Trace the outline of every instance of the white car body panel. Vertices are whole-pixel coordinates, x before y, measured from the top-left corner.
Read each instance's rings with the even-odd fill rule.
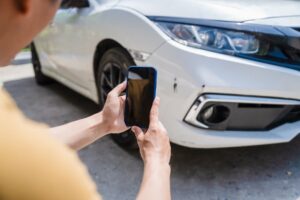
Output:
[[[151,0],[153,1],[143,0],[136,1],[128,0],[122,0],[118,5],[136,10],[147,16],[157,16],[178,17],[187,18],[208,19],[226,21],[240,21],[238,22],[267,18],[300,15],[299,11],[300,9],[300,3],[294,0],[246,0],[181,0],[177,1],[171,0]]]
[[[93,71],[93,59],[96,47],[99,42],[105,39],[112,39],[118,41],[123,41],[120,44],[128,49],[139,50],[150,54],[163,43],[168,39],[165,35],[158,34],[159,29],[144,16],[132,10],[113,8],[108,11],[104,10],[98,14],[95,10],[99,12],[99,8],[92,7],[83,9],[79,12],[84,12],[84,16],[75,9],[58,11],[53,23],[41,33],[39,37],[34,40],[38,51],[42,58],[43,72],[50,76],[56,72],[69,76],[63,82],[67,84],[66,81],[72,81],[67,85],[76,85],[81,88],[80,93],[98,102]],[[58,36],[54,34],[62,34],[57,29],[63,30],[63,35]],[[97,26],[99,18],[101,21],[101,27]],[[114,22],[119,24],[119,26],[110,26]],[[80,48],[78,48],[78,41],[85,41],[80,43]],[[128,26],[132,28],[124,33]],[[88,26],[88,24],[97,24],[94,26]],[[151,37],[151,41],[144,40]],[[139,30],[134,29],[139,26]],[[43,51],[47,48],[47,53]],[[89,38],[88,40],[84,40],[84,38]],[[81,66],[90,66],[85,68]],[[47,54],[50,59],[45,56]],[[49,63],[57,62],[53,64]],[[83,90],[89,90],[84,92]]]
[[[168,87],[159,87],[158,94],[162,95],[160,116],[170,133],[172,138],[172,142],[185,145],[190,147],[213,148],[220,147],[254,145],[276,143],[289,141],[299,133],[299,122],[293,124],[289,124],[270,131],[215,131],[196,128],[182,122],[182,120],[193,101],[202,93],[232,94],[247,95],[247,96],[278,97],[294,99],[300,99],[300,72],[271,65],[220,54],[191,48],[179,44],[173,41],[169,41],[156,51],[146,63],[155,66],[161,66],[158,69],[159,78],[158,85]],[[176,92],[171,89],[174,78],[177,78],[178,88]],[[180,56],[186,58],[183,60],[174,60],[174,62],[170,62],[172,59]],[[174,117],[178,121],[174,127]],[[206,67],[201,67],[202,63]]]
[[[288,142],[300,132],[300,122],[288,123],[268,131],[219,131],[200,129],[183,122],[184,117],[194,101],[200,94],[211,93],[232,94],[295,99],[300,101],[300,72],[277,66],[185,46],[172,40],[165,34],[152,22],[145,16],[162,16],[210,19],[262,24],[300,27],[300,2],[286,0],[284,6],[281,1],[232,1],[218,0],[213,2],[192,0],[175,2],[168,0],[164,1],[128,0],[115,1],[91,0],[89,8],[60,10],[51,24],[34,40],[43,67],[42,72],[55,79],[96,102],[98,101],[93,68],[93,63],[95,51],[98,43],[106,39],[111,39],[116,41],[128,50],[135,50],[149,54],[149,58],[145,61],[134,60],[137,65],[147,65],[154,66],[158,72],[158,84],[157,93],[161,98],[161,119],[167,128],[172,142],[189,147],[200,148],[211,148],[245,146]],[[178,85],[175,92],[173,86],[175,79]]]

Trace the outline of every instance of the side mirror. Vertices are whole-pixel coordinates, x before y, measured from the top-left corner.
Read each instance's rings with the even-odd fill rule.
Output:
[[[90,0],[62,0],[60,8],[62,9],[77,8],[86,8],[90,6],[89,1]]]

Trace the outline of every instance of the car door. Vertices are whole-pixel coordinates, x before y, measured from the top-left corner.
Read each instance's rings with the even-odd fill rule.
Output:
[[[84,90],[88,90],[88,87],[91,74],[90,75],[90,70],[86,70],[87,67],[91,67],[92,60],[90,60],[86,57],[90,49],[89,44],[85,41],[89,39],[85,36],[84,26],[86,25],[85,20],[91,13],[94,9],[94,7],[90,5],[88,0],[81,0],[78,2],[82,2],[84,6],[74,6],[74,4],[70,4],[60,8],[55,17],[52,23],[49,28],[51,33],[51,42],[53,47],[51,54],[51,59],[57,67],[56,71],[59,76],[74,84]]]

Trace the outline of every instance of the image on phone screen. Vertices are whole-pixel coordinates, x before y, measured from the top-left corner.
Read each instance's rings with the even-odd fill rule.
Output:
[[[127,88],[126,93],[127,93],[125,105],[125,122],[127,126],[138,126],[142,128],[148,128],[149,124],[149,116],[153,101],[156,95],[156,85],[157,73],[155,69],[151,67],[130,67],[128,71],[127,82]]]

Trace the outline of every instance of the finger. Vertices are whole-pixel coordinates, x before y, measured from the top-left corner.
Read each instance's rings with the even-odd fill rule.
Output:
[[[133,126],[131,129],[132,131],[135,135],[138,142],[138,143],[143,141],[144,137],[144,133],[143,133],[142,129],[136,126]]]
[[[125,81],[121,83],[114,88],[110,93],[111,95],[116,96],[120,96],[121,93],[125,90],[127,85],[126,81]]]
[[[126,99],[125,95],[123,96],[121,96],[119,97],[120,103],[121,108],[120,106],[120,112],[122,112],[122,116],[124,116],[125,103],[125,99]]]
[[[162,131],[161,132],[161,133],[166,134],[167,134],[167,131],[163,124],[159,121],[158,124],[159,122],[159,126]]]
[[[126,95],[122,95],[123,96],[120,96],[121,99],[124,103],[126,99]]]
[[[149,124],[150,128],[152,126],[156,126],[158,124],[159,120],[159,104],[160,100],[159,97],[156,97],[152,105],[152,107],[150,113],[150,126]]]

